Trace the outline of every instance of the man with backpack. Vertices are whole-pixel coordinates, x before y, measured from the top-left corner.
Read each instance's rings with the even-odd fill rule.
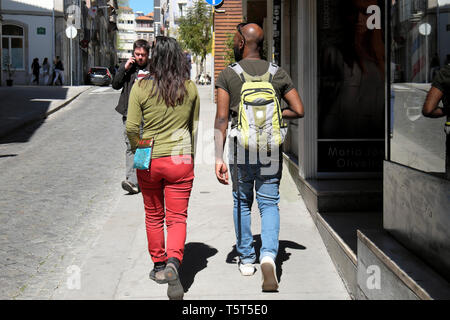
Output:
[[[217,94],[217,109],[215,121],[215,144],[216,152],[215,171],[218,182],[229,185],[229,172],[223,156],[229,119],[231,118],[231,126],[229,146],[230,171],[232,175],[234,206],[233,212],[236,237],[236,246],[239,256],[239,270],[243,276],[252,276],[255,272],[256,253],[253,244],[253,236],[251,230],[251,209],[255,188],[257,201],[261,216],[261,242],[260,260],[263,291],[278,291],[275,262],[278,251],[280,220],[278,204],[280,199],[279,188],[282,171],[282,162],[281,147],[287,131],[286,119],[296,119],[304,116],[304,109],[301,99],[288,74],[281,68],[262,59],[261,54],[263,49],[264,37],[263,30],[255,23],[242,23],[237,26],[237,31],[234,37],[234,53],[236,62],[222,71],[216,82]],[[287,102],[288,108],[281,108],[281,97]]]

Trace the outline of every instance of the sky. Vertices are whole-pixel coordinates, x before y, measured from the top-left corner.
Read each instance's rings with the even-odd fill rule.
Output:
[[[146,14],[153,12],[154,2],[153,0],[129,0],[130,9],[131,7],[135,13],[137,11],[142,11]]]

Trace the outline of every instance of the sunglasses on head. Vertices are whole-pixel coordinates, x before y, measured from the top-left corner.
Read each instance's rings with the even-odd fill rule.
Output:
[[[244,44],[245,42],[246,41],[244,36],[241,30],[241,28],[249,24],[250,23],[239,23],[236,27],[237,30],[240,34],[244,40]]]

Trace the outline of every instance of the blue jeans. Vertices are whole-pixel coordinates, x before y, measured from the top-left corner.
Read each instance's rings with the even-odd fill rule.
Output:
[[[261,164],[259,156],[255,164],[250,164],[247,156],[245,163],[237,165],[238,169],[237,177],[240,182],[236,186],[235,175],[235,165],[230,162],[230,171],[233,183],[233,187],[234,209],[233,208],[235,230],[237,239],[236,246],[242,264],[255,263],[256,259],[255,250],[253,246],[253,236],[251,230],[251,209],[253,202],[255,188],[256,192],[256,196],[261,218],[261,240],[262,244],[260,254],[260,262],[265,256],[269,256],[275,260],[278,252],[280,221],[279,209],[278,205],[280,200],[279,188],[282,172],[282,160],[271,160],[269,164]],[[267,170],[270,166],[271,170]]]

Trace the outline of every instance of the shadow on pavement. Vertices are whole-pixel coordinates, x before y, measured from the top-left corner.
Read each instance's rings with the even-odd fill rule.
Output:
[[[277,270],[277,278],[279,282],[281,282],[282,270],[283,263],[289,259],[291,253],[287,252],[286,249],[306,250],[306,247],[295,242],[286,240],[280,240],[279,245],[278,254],[275,262]],[[230,264],[237,264],[239,260],[239,255],[236,248],[236,245],[234,245],[232,250],[227,256],[226,262]],[[259,261],[260,251],[262,245],[261,240],[261,235],[253,235],[253,241],[254,239],[253,245],[255,249],[256,257],[256,261]]]
[[[207,267],[207,259],[215,255],[219,251],[203,243],[189,243],[185,245],[185,249],[183,257],[183,261],[179,269],[180,279],[185,292],[187,292],[193,283],[195,278],[196,274]]]
[[[44,123],[45,119],[33,121],[25,125],[23,125],[13,130],[4,136],[0,136],[0,144],[17,143],[24,143],[29,141],[34,134]]]
[[[45,86],[18,86],[14,87],[0,87],[0,144],[18,142],[27,142],[45,121],[46,113],[49,111],[52,101],[59,101],[64,102],[68,95],[68,88],[63,87]]]

